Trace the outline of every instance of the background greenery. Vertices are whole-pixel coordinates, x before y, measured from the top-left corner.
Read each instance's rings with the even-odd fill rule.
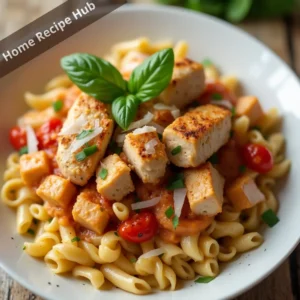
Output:
[[[248,17],[276,17],[288,15],[297,10],[299,10],[300,4],[300,0],[155,0],[162,4],[173,5],[185,7],[193,10],[202,12],[213,15],[218,17],[223,18],[231,22],[239,22]]]

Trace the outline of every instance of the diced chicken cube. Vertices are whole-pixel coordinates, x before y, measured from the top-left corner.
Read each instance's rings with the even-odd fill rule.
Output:
[[[20,171],[21,177],[25,184],[31,186],[38,185],[43,178],[49,174],[50,174],[50,163],[47,155],[45,151],[39,151],[34,153],[22,155],[20,159]]]
[[[245,96],[239,98],[236,105],[236,115],[239,116],[245,115],[249,118],[250,122],[250,126],[252,126],[256,124],[256,123],[264,114],[263,110],[261,106],[257,97],[253,96]]]
[[[195,100],[201,95],[204,90],[205,86],[205,79],[204,70],[202,65],[186,58],[184,58],[175,62],[172,79],[168,87],[161,93],[159,97],[165,104],[170,105],[174,105],[180,109],[186,106],[191,103]]]
[[[231,114],[229,110],[213,105],[208,104],[199,107],[178,118],[163,131],[163,140],[166,146],[168,156],[171,162],[177,166],[186,168],[198,166],[203,163],[223,145],[229,140],[231,127]],[[176,154],[172,154],[172,150],[181,145],[181,151]]]
[[[126,195],[134,191],[134,186],[130,174],[131,169],[127,165],[118,155],[114,154],[108,156],[102,161],[100,166],[97,171],[97,191],[103,196],[109,200],[113,200],[118,201],[122,200]],[[102,169],[107,171],[107,176],[102,179],[100,175]]]
[[[78,196],[76,202],[73,207],[72,213],[74,220],[82,226],[95,232],[98,234],[102,234],[109,221],[109,215],[106,210],[103,209],[99,203],[95,203],[91,200],[97,198],[97,192],[93,190],[85,189]]]
[[[93,154],[80,161],[76,160],[76,154],[83,150],[86,146],[84,145],[73,153],[69,147],[80,140],[76,140],[77,134],[59,136],[58,141],[58,149],[56,157],[59,168],[64,177],[68,178],[74,183],[81,186],[85,185],[92,176],[93,176],[100,161],[104,155],[113,131],[114,122],[110,117],[107,105],[87,95],[82,93],[76,100],[70,110],[67,118],[62,128],[62,132],[76,122],[80,118],[86,120],[80,131],[85,130],[96,130],[95,125],[96,121],[99,122],[99,126],[102,128],[102,132],[88,142],[89,146],[96,145],[98,150]]]
[[[49,202],[51,205],[66,208],[72,199],[76,196],[77,190],[75,186],[68,180],[59,176],[53,175],[48,175],[43,181],[36,191],[37,195],[45,201]]]
[[[223,197],[224,179],[218,172],[211,164],[209,162],[196,169],[188,169],[184,171],[185,183],[187,190],[187,197],[189,201],[190,207],[193,212],[198,215],[202,215],[213,216],[221,212],[223,203]]]
[[[131,133],[127,134],[124,143],[123,150],[129,161],[134,168],[137,175],[141,178],[144,183],[156,183],[164,176],[168,159],[165,150],[165,145],[159,140],[157,132],[148,132],[144,133],[138,134]],[[156,146],[150,147],[148,151],[146,149],[146,144],[151,141],[155,141]]]
[[[226,195],[228,199],[236,210],[239,211],[250,208],[261,202],[265,200],[264,194],[260,191],[255,182],[251,177],[247,175],[243,175],[235,180],[226,190]]]

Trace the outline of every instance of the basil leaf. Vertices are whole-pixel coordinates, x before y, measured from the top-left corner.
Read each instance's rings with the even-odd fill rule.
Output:
[[[138,108],[140,102],[139,99],[132,95],[128,95],[126,96],[122,96],[118,98],[113,102],[112,107],[112,113],[115,120],[120,127],[125,130],[127,129],[134,119],[136,115]]]
[[[244,19],[248,14],[251,8],[253,0],[229,0],[226,11],[225,15],[227,20],[231,21],[232,22],[238,22]]]
[[[95,56],[85,53],[77,53],[63,57],[61,60],[61,66],[74,84],[78,86],[82,91],[98,100],[106,103],[110,103],[118,97],[125,94],[126,88],[126,83],[123,79],[119,71],[112,65],[108,62]]]
[[[135,68],[130,77],[128,84],[128,88],[130,92],[135,95],[143,102],[145,102],[158,96],[168,85],[172,77],[173,70],[174,66],[174,54],[173,49],[170,48],[159,51],[144,61],[142,64]]]

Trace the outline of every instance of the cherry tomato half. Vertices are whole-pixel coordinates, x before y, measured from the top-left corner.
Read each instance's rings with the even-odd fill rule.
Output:
[[[13,147],[17,150],[19,150],[23,147],[27,145],[27,138],[26,131],[25,129],[18,126],[14,126],[16,127],[11,128],[9,135],[10,142]]]
[[[200,104],[207,104],[214,100],[219,100],[224,99],[229,100],[232,104],[236,104],[236,99],[234,95],[232,95],[229,91],[222,83],[218,82],[208,82],[205,89],[204,93],[200,96],[199,100]]]
[[[158,228],[158,224],[154,214],[150,212],[145,211],[134,215],[129,219],[121,223],[118,229],[118,234],[124,239],[131,242],[137,243],[141,243],[150,240],[157,232]]]
[[[39,148],[42,149],[47,149],[58,146],[57,145],[57,135],[61,129],[62,127],[62,122],[59,118],[54,118],[49,120],[49,121],[45,123],[38,129],[36,133],[38,141],[39,141]]]
[[[259,173],[264,173],[268,172],[272,169],[273,165],[273,157],[271,152],[265,147],[261,145],[257,144],[247,144],[243,146],[242,150],[242,154],[246,164],[249,168]]]

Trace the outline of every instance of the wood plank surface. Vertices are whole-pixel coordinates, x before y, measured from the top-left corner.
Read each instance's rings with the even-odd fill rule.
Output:
[[[241,296],[236,298],[236,300],[290,300],[295,299],[293,295],[291,278],[290,273],[290,263],[287,259],[282,265],[267,278],[259,284]],[[251,34],[260,40],[272,49],[283,59],[288,63],[291,64],[290,50],[287,42],[288,34],[286,24],[283,19],[270,20],[246,21],[238,26]],[[10,278],[5,272],[0,269],[0,300],[42,300]],[[293,66],[300,76],[300,17],[298,16],[293,19],[293,27],[291,31],[292,35],[292,42],[294,57]],[[16,0],[8,0],[14,2],[15,8],[15,12],[9,12],[19,22],[15,23],[9,23],[6,28],[7,32],[10,32],[18,27],[23,26],[22,22],[24,22],[23,16],[19,16],[20,10],[17,6],[22,1]],[[49,6],[50,1],[54,8],[58,2],[63,0],[42,1],[34,0],[27,0],[34,9],[35,17],[41,13],[50,9],[43,8],[39,7],[40,3],[46,3]],[[294,289],[299,289],[300,285],[300,248],[299,246],[294,254],[297,274],[293,278],[299,281],[294,285]]]

